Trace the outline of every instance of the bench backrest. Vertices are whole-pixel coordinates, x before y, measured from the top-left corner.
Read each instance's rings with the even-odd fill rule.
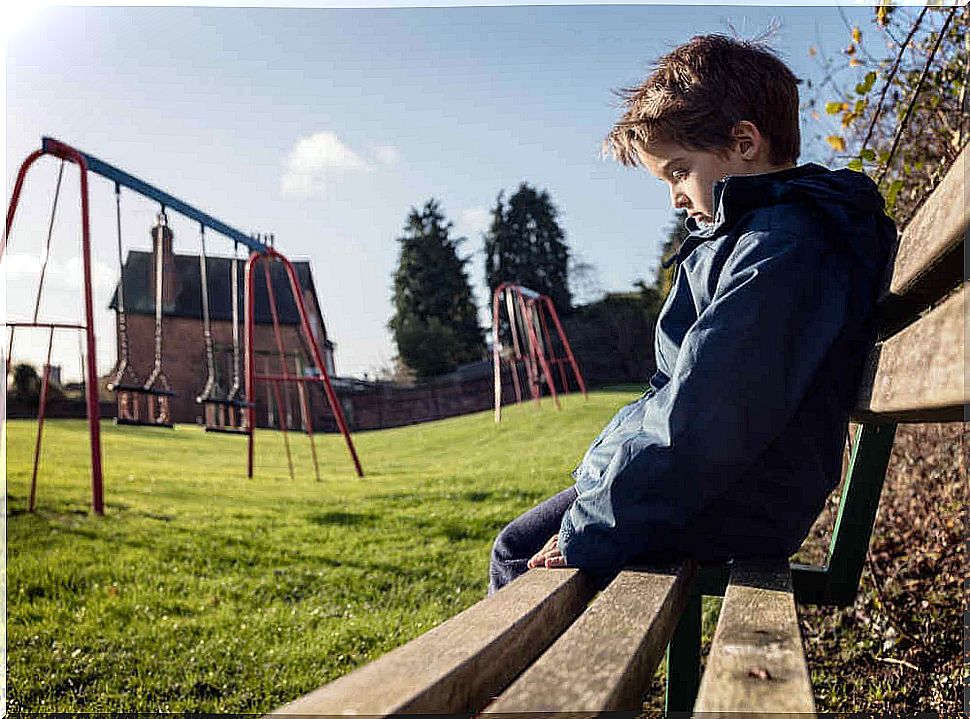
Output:
[[[963,421],[966,402],[964,367],[966,288],[963,265],[964,239],[970,225],[966,179],[970,166],[970,148],[965,149],[901,234],[878,308],[878,342],[868,358],[852,420],[861,424],[856,436],[825,567],[792,566],[795,591],[799,601],[822,604],[847,604],[854,601],[870,539],[897,423]]]

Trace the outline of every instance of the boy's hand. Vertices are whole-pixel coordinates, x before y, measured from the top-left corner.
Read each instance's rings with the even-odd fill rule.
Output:
[[[551,568],[560,568],[566,566],[566,562],[558,547],[558,534],[554,534],[547,542],[529,561],[527,565],[529,569],[540,567]]]

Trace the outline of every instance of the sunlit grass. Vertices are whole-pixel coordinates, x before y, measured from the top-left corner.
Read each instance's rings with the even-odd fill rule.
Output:
[[[15,711],[136,711],[265,712],[414,637],[485,596],[488,554],[494,535],[509,519],[571,483],[570,473],[590,441],[618,407],[638,396],[637,387],[564,397],[564,411],[525,405],[505,408],[503,423],[496,427],[490,412],[354,436],[366,476],[357,478],[340,435],[316,436],[322,481],[315,481],[306,437],[290,434],[298,477],[290,480],[281,434],[267,431],[257,433],[256,478],[245,477],[245,439],[182,425],[171,431],[103,425],[106,515],[91,515],[86,424],[82,421],[47,422],[35,515],[26,512],[35,422],[8,422],[7,493],[8,710]]]

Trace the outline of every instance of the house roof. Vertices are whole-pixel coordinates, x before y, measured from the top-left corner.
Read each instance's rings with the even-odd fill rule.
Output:
[[[131,250],[128,254],[123,269],[125,312],[133,314],[155,314],[155,303],[152,288],[153,252]],[[174,307],[162,310],[164,315],[202,320],[202,304],[199,256],[173,254],[176,275],[179,279]],[[232,258],[206,257],[206,268],[209,291],[209,312],[211,321],[232,321],[231,283],[230,277]],[[280,324],[296,325],[300,323],[298,310],[294,301],[285,269],[280,263],[270,263],[270,272]],[[272,324],[264,274],[261,267],[254,276],[255,322],[259,324]],[[316,305],[306,309],[319,315],[319,308],[309,262],[292,262],[302,289],[310,291]],[[244,260],[234,260],[238,263],[240,323],[244,320]],[[108,307],[117,311],[117,285]],[[321,330],[326,334],[321,315]]]

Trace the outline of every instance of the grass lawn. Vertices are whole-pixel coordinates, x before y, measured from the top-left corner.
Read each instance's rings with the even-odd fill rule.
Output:
[[[103,425],[106,517],[91,515],[86,423],[54,420],[46,425],[36,515],[26,513],[35,422],[10,420],[7,425],[6,566],[7,710],[12,711],[114,711],[267,712],[411,639],[484,597],[490,543],[506,521],[572,482],[569,475],[588,444],[618,407],[636,397],[640,388],[624,387],[565,398],[563,412],[526,405],[505,409],[503,425],[495,426],[490,412],[397,429],[354,435],[367,477],[357,479],[340,435],[317,436],[323,481],[315,481],[306,439],[291,435],[299,477],[289,479],[281,434],[258,432],[256,479],[245,478],[245,439],[179,426],[173,431]],[[965,465],[952,459],[962,437],[960,426],[900,427],[871,546],[874,563],[864,573],[859,595],[851,608],[799,607],[820,711],[958,711],[966,675],[960,645],[960,618],[966,496]],[[812,563],[822,560],[835,515],[837,489],[795,559]],[[706,650],[721,600],[705,596],[702,650]],[[650,710],[662,709],[662,666],[644,704]]]
[[[569,474],[590,441],[619,406],[637,397],[638,387],[566,396],[562,412],[525,405],[507,408],[498,427],[489,412],[385,431],[357,433],[354,438],[367,477],[357,479],[340,435],[317,435],[322,481],[315,481],[306,438],[290,435],[298,477],[289,479],[281,434],[267,431],[257,433],[256,478],[245,477],[245,440],[181,425],[172,431],[103,425],[106,516],[91,515],[86,424],[82,421],[51,421],[46,425],[36,515],[26,512],[35,422],[10,420],[7,427],[7,686],[9,711],[123,711],[266,712],[409,640],[482,598],[486,592],[488,553],[495,534],[509,519],[572,482]]]

